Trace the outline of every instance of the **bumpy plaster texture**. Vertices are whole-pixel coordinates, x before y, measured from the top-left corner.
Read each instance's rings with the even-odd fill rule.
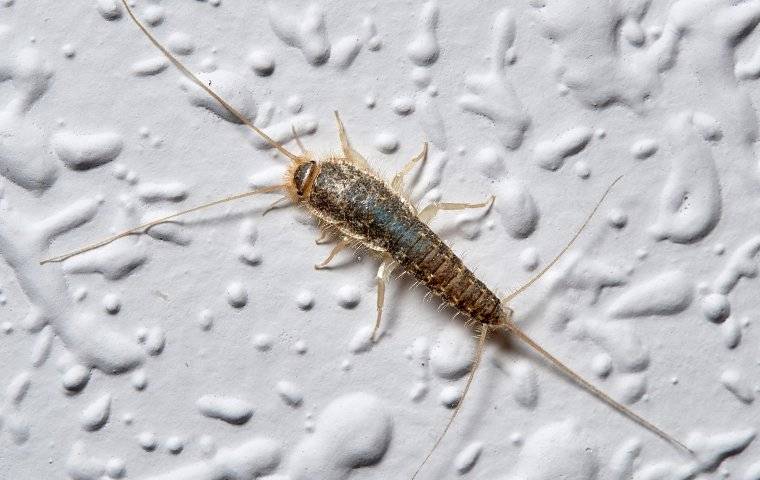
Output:
[[[758,252],[760,248],[760,172],[755,152],[760,70],[760,0],[536,0],[520,2],[294,0],[287,2],[138,0],[133,7],[166,46],[273,138],[295,149],[295,133],[312,152],[328,154],[338,147],[332,111],[340,111],[354,147],[387,179],[428,142],[430,158],[410,175],[409,197],[421,206],[435,200],[477,202],[495,194],[492,210],[440,214],[433,225],[492,288],[507,293],[532,276],[562,248],[614,178],[624,176],[575,246],[537,285],[515,300],[516,321],[570,366],[695,451],[690,458],[603,405],[514,341],[491,341],[458,420],[419,478],[558,479],[760,479],[758,329]],[[0,478],[188,480],[408,479],[425,455],[459,400],[475,349],[472,333],[405,278],[391,278],[381,339],[371,342],[377,261],[365,251],[344,252],[330,270],[314,271],[331,247],[313,244],[319,227],[305,212],[284,204],[262,216],[270,201],[258,197],[188,216],[57,264],[39,265],[41,260],[150,219],[228,194],[279,182],[285,161],[182,76],[140,33],[117,0],[73,2],[2,0],[0,9],[0,387]]]

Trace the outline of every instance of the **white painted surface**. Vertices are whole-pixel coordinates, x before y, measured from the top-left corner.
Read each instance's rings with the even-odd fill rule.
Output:
[[[293,148],[291,124],[310,150],[326,153],[338,147],[332,112],[339,109],[355,148],[388,178],[429,141],[431,158],[408,185],[414,200],[478,201],[497,195],[493,211],[443,215],[433,224],[489,285],[506,293],[526,280],[565,244],[615,176],[625,175],[580,240],[549,276],[514,302],[518,322],[573,368],[697,451],[694,462],[594,399],[518,345],[492,341],[460,417],[419,478],[594,479],[760,478],[757,333],[760,178],[754,150],[757,128],[760,0],[607,1],[537,0],[505,7],[501,2],[258,2],[211,0],[136,3],[136,10],[176,54],[274,137]],[[115,0],[72,3],[4,1],[0,7],[0,208],[0,387],[0,478],[141,479],[376,479],[409,478],[434,442],[462,391],[475,341],[404,278],[387,290],[383,335],[376,346],[366,340],[375,316],[374,261],[367,253],[341,254],[332,270],[314,271],[331,247],[313,245],[319,231],[305,212],[287,207],[261,216],[269,197],[209,210],[55,265],[39,266],[38,261],[163,214],[278,180],[285,163],[187,82],[152,48]]]

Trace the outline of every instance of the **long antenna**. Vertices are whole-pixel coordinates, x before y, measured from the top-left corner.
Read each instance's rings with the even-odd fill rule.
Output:
[[[180,216],[207,208],[213,206],[229,202],[261,193],[271,193],[284,188],[283,184],[274,186],[264,187],[222,198],[162,217],[121,232],[94,243],[79,248],[64,254],[46,259],[41,261],[40,265],[63,262],[67,259],[112,243],[119,239],[130,235],[146,233],[152,227],[169,221]]]
[[[295,163],[302,163],[303,159],[289,151],[281,144],[273,139],[262,130],[257,127],[228,102],[202,81],[197,75],[192,72],[178,59],[167,49],[161,44],[149,30],[136,16],[126,0],[121,0],[128,14],[132,20],[148,38],[154,46],[160,50],[170,61],[179,70],[196,85],[202,89],[218,102],[242,123],[260,136],[271,146]]]

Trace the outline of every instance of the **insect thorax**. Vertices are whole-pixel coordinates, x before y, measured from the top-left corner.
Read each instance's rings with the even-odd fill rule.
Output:
[[[316,214],[337,227],[343,234],[357,239],[367,247],[393,258],[403,269],[428,287],[445,301],[478,323],[498,323],[501,317],[499,300],[461,261],[441,239],[423,222],[417,216],[413,209],[381,181],[351,165],[339,162],[324,162],[319,165],[320,169],[311,187],[307,201]]]
[[[415,228],[416,218],[410,208],[381,181],[353,166],[345,163],[329,161],[321,163],[307,200],[308,204],[325,220],[337,226],[345,233],[364,240],[372,247],[376,247],[391,254],[395,238]]]

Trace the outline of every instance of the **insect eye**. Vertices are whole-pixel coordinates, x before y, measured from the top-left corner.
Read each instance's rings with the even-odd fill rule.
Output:
[[[303,195],[312,180],[313,172],[316,162],[311,161],[298,166],[295,171],[293,180],[296,191],[299,196]]]

